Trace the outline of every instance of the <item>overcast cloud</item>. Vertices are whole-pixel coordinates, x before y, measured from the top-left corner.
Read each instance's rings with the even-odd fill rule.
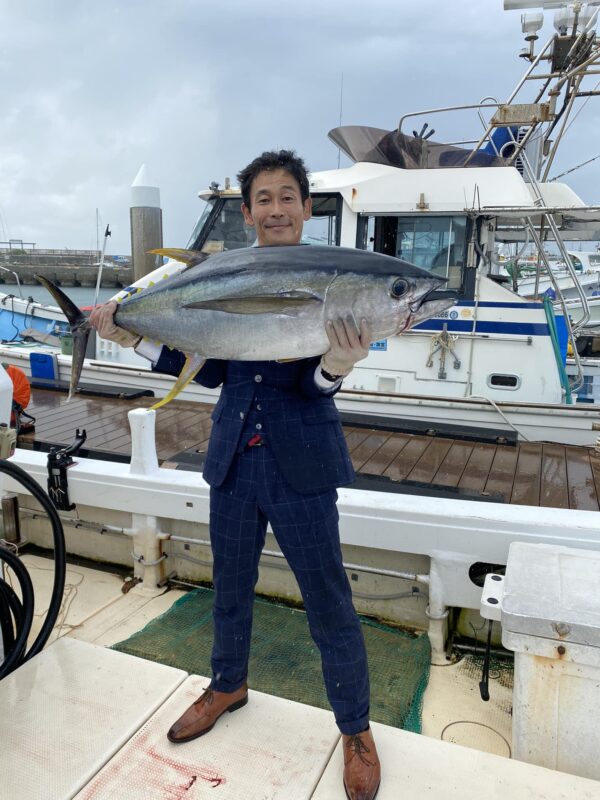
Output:
[[[325,134],[339,122],[340,80],[344,74],[343,123],[393,128],[405,111],[477,101],[487,94],[506,98],[526,65],[516,55],[523,45],[519,12],[503,12],[501,0],[372,0],[367,4],[350,0],[252,0],[104,0],[100,4],[84,0],[0,0],[0,82],[2,100],[0,122],[0,237],[36,242],[38,247],[95,248],[96,241],[95,208],[112,229],[111,253],[129,253],[129,188],[142,162],[161,190],[165,245],[184,246],[203,205],[196,194],[213,180],[223,183],[263,149],[294,147],[314,170],[336,167],[338,153]],[[592,98],[569,131],[555,173],[597,155],[600,105]],[[569,176],[570,185],[588,202],[599,202],[599,161]],[[434,120],[437,141],[477,134],[476,119],[456,116],[453,121]],[[548,12],[542,40],[551,32],[552,12]]]

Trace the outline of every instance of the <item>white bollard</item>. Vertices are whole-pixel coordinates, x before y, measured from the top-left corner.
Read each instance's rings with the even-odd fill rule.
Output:
[[[131,453],[130,472],[137,475],[154,474],[159,468],[155,442],[155,426],[156,412],[141,408],[128,411],[128,417],[131,431],[132,447]]]

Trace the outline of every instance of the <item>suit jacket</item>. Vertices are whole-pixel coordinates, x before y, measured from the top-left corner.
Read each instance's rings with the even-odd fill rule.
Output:
[[[249,414],[255,421],[260,414],[262,430],[285,479],[297,492],[309,494],[350,484],[355,477],[342,429],[339,414],[333,401],[334,392],[324,392],[318,388],[313,377],[320,358],[311,358],[287,363],[264,361],[236,361],[208,360],[194,379],[202,385],[213,389],[223,384],[220,397],[212,413],[213,426],[203,473],[205,480],[215,488],[222,484],[237,452],[244,443],[244,438],[253,432],[248,428]],[[164,347],[154,369],[178,376],[185,359],[182,353]]]

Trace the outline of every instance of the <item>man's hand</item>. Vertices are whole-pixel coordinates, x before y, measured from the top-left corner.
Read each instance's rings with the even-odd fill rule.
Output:
[[[323,356],[321,360],[321,366],[329,374],[339,376],[345,376],[349,374],[356,363],[368,355],[372,333],[371,328],[365,319],[361,320],[359,332],[356,327],[356,323],[351,315],[343,319],[329,320],[326,325],[326,331],[331,347]]]
[[[142,337],[127,331],[114,324],[114,315],[118,307],[115,301],[110,302],[95,307],[90,314],[89,321],[92,327],[96,329],[101,338],[116,342],[123,347],[133,347],[138,344]]]

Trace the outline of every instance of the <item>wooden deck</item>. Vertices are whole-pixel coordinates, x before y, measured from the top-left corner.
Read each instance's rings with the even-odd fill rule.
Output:
[[[345,426],[344,430],[354,467],[361,477],[380,480],[372,487],[377,489],[422,491],[433,490],[437,494],[487,499],[516,504],[600,511],[600,455],[588,448],[541,443],[506,446],[454,439]],[[36,432],[19,437],[19,446],[47,449],[49,444],[65,445],[73,443],[77,427],[87,431],[86,448],[96,454],[125,458],[130,454],[131,444],[127,413],[131,408],[152,406],[154,399],[146,397],[130,401],[126,400],[79,396],[66,404],[66,394],[34,388],[28,412],[37,418]],[[211,405],[178,401],[173,401],[157,411],[156,444],[159,461],[165,465],[199,462],[206,449],[211,428]]]

